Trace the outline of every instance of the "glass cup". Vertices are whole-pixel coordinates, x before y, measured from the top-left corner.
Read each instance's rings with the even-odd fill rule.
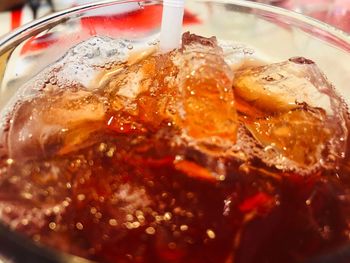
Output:
[[[350,2],[347,0],[284,0],[256,0],[254,1],[274,5],[298,12],[325,22],[334,26],[346,32],[350,32],[350,24],[349,20],[350,14]]]
[[[350,103],[350,94],[348,86],[350,82],[350,37],[343,32],[323,23],[293,12],[257,3],[240,0],[214,0],[194,1],[186,1],[186,10],[185,14],[183,32],[190,31],[194,33],[206,36],[215,36],[219,39],[237,42],[247,46],[246,53],[254,52],[255,56],[268,62],[275,62],[282,61],[295,56],[304,56],[316,62],[346,101]],[[4,109],[19,87],[65,54],[69,48],[95,35],[116,38],[127,38],[133,43],[143,43],[151,46],[157,43],[161,19],[162,1],[142,1],[124,0],[93,3],[67,10],[42,18],[24,26],[0,39],[0,110]],[[4,257],[8,256],[18,262],[91,262],[75,256],[69,255],[41,246],[0,224],[0,250]],[[315,259],[311,262],[341,262],[336,255],[350,255],[350,248],[343,247],[325,258]],[[329,258],[334,261],[321,261]]]

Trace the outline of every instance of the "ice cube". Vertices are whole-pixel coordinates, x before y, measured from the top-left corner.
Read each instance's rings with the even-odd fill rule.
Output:
[[[174,60],[174,64],[180,69],[175,81],[177,87],[176,96],[177,97],[176,108],[178,113],[175,117],[175,122],[182,130],[185,135],[189,137],[192,142],[198,145],[212,145],[222,147],[235,143],[237,128],[237,117],[234,98],[231,90],[233,77],[230,67],[225,63],[222,50],[217,44],[216,37],[208,38],[200,37],[187,32],[183,35],[181,52],[175,55]]]
[[[51,73],[56,80],[58,85],[64,87],[67,82],[81,85],[87,88],[92,89],[96,88],[94,81],[96,79],[103,69],[114,64],[115,65],[126,62],[130,51],[127,47],[130,43],[126,40],[120,39],[113,39],[106,37],[93,37],[81,43],[69,50],[65,56],[51,69],[50,68]]]
[[[141,131],[140,127],[157,130],[164,121],[171,123],[172,118],[169,113],[170,107],[173,103],[174,99],[174,87],[169,84],[174,77],[177,71],[171,60],[171,54],[159,54],[148,57],[137,63],[126,68],[112,78],[104,89],[104,95],[110,102],[113,120],[108,128],[118,132],[123,132],[124,127],[128,126],[136,128],[135,130]]]
[[[279,115],[258,119],[251,122],[247,121],[246,126],[255,138],[266,147],[271,147],[278,150],[279,153],[291,160],[299,164],[301,167],[306,168],[314,165],[323,159],[328,158],[330,153],[328,143],[332,137],[332,127],[326,124],[326,117],[324,111],[317,109],[296,109]]]
[[[107,86],[105,92],[106,96],[110,98],[113,109],[120,113],[127,114],[133,121],[148,127],[156,128],[165,121],[170,125],[181,131],[184,138],[193,145],[203,146],[227,147],[236,141],[237,117],[232,89],[233,74],[229,66],[224,61],[222,49],[218,46],[215,38],[206,38],[184,33],[182,49],[165,54],[159,54],[151,56],[143,60],[138,64],[131,66],[116,76]]]
[[[206,154],[213,155],[221,155],[235,142],[238,123],[232,88],[233,73],[229,66],[225,63],[222,49],[218,46],[215,38],[206,38],[185,33],[183,37],[183,44],[181,49],[164,54],[157,54],[150,56],[135,64],[121,70],[105,87],[104,94],[108,99],[113,111],[109,128],[115,132],[122,133],[149,131],[161,134],[164,129],[164,125],[172,130],[167,136],[172,135],[173,145],[180,146],[178,154],[182,155],[195,149],[202,157]],[[203,172],[208,167],[208,177],[213,176],[209,173],[221,171],[222,163],[209,159],[200,163]],[[186,156],[184,161],[177,164],[180,169],[188,171],[190,176],[192,175],[190,162],[186,162]]]
[[[313,61],[300,57],[283,62],[256,67],[249,67],[236,71],[233,85],[235,94],[252,105],[262,110],[270,113],[279,112],[285,112],[299,107],[298,104],[306,103],[310,106],[324,108],[329,114],[332,111],[331,106],[334,92],[332,86],[328,81],[324,75]]]
[[[48,91],[36,98],[22,102],[15,107],[10,124],[7,140],[7,144],[10,158],[17,159],[27,159],[45,157],[58,152],[62,154],[76,149],[82,147],[82,143],[86,142],[90,134],[97,130],[102,128],[101,122],[104,118],[106,109],[102,99],[95,95],[81,88],[78,90],[68,90],[57,93],[57,91]]]
[[[237,101],[237,110],[245,116],[240,119],[257,141],[264,147],[264,151],[257,151],[260,158],[265,159],[263,152],[273,152],[277,150],[276,155],[280,155],[279,162],[274,165],[288,169],[287,165],[305,169],[311,169],[321,165],[325,168],[334,167],[344,154],[347,135],[345,119],[346,110],[342,101],[336,93],[331,85],[313,61],[301,57],[293,58],[288,61],[259,67],[250,67],[237,71],[234,83],[234,90]],[[294,165],[286,164],[285,160],[292,161]]]
[[[264,64],[261,54],[256,54],[254,48],[254,47],[234,41],[218,39],[218,44],[221,49],[222,47],[225,62],[232,68],[230,69],[236,70],[243,67],[252,66],[260,66]]]

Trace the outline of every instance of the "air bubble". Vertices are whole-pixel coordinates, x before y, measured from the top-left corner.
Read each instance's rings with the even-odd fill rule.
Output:
[[[117,226],[117,224],[118,224],[116,219],[110,219],[109,221],[109,225],[113,226]]]
[[[49,83],[53,85],[56,85],[57,83],[57,79],[55,77],[51,77],[49,80]]]
[[[188,226],[186,225],[181,225],[180,228],[181,231],[187,231],[188,230]]]
[[[83,194],[79,194],[77,197],[78,200],[81,201],[85,200],[85,195]]]
[[[83,230],[84,227],[82,223],[81,222],[77,222],[76,224],[76,228],[79,230]]]
[[[151,227],[147,227],[149,228],[146,228],[145,232],[150,235],[154,235],[156,231],[155,228]]]
[[[56,228],[56,223],[55,222],[51,222],[49,223],[49,227],[51,230],[55,230]]]
[[[10,158],[6,160],[6,164],[8,165],[12,165],[14,162],[14,160]]]

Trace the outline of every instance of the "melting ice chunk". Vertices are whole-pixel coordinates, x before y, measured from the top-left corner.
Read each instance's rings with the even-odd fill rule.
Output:
[[[234,84],[235,95],[239,96],[261,110],[272,113],[286,111],[296,108],[302,103],[306,103],[310,106],[315,107],[321,107],[330,113],[333,88],[326,78],[313,61],[301,57],[289,59],[289,61],[256,67],[250,67],[240,70],[235,73]]]
[[[272,149],[285,158],[293,162],[300,168],[310,168],[320,165],[324,167],[333,167],[342,156],[344,152],[347,135],[344,107],[343,103],[323,74],[313,61],[301,57],[293,58],[288,61],[264,66],[246,68],[238,71],[234,80],[234,88],[235,96],[243,103],[238,103],[238,111],[242,113],[247,117],[241,119],[246,127],[258,142],[267,150]]]
[[[232,86],[233,74],[229,66],[225,63],[222,50],[217,44],[216,37],[208,38],[201,37],[188,33],[184,33],[182,41],[182,48],[180,53],[175,56],[174,60],[174,64],[180,69],[175,82],[178,87],[177,94],[177,106],[178,114],[175,119],[177,123],[189,137],[198,143],[209,145],[222,146],[226,146],[235,142],[237,129],[237,115],[235,107],[233,94],[231,88]]]
[[[252,122],[247,122],[246,126],[255,138],[261,143],[266,146],[270,146],[276,149],[286,157],[305,168],[314,164],[328,156],[329,152],[327,152],[328,148],[327,144],[332,136],[332,127],[325,126],[325,116],[324,111],[317,109],[296,109],[276,116],[272,116],[261,119],[257,119]]]
[[[232,87],[233,73],[229,66],[225,63],[222,50],[218,45],[215,38],[206,38],[187,33],[183,34],[182,48],[167,54],[159,54],[146,58],[138,64],[130,67],[113,79],[105,89],[112,101],[114,109],[129,114],[135,120],[150,127],[158,127],[161,122],[166,120],[180,130],[190,144],[205,146],[226,147],[235,142],[237,126],[237,114],[235,108]]]
[[[11,121],[7,141],[9,152],[9,157],[14,159],[21,158],[36,158],[48,156],[58,151],[63,153],[82,146],[81,144],[86,141],[91,133],[103,127],[100,122],[104,118],[105,110],[103,100],[87,91],[81,90],[77,91],[67,90],[59,93],[55,92],[51,94],[48,92],[36,98],[17,105],[14,110]]]

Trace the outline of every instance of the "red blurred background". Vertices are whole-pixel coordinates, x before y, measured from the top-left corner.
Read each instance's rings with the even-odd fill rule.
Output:
[[[95,0],[0,0],[0,36],[12,30],[21,25],[31,21],[36,18],[47,14],[51,12],[60,10],[89,2],[93,2]],[[301,13],[310,16],[334,26],[346,32],[350,33],[350,0],[254,0],[257,2],[274,5]]]

